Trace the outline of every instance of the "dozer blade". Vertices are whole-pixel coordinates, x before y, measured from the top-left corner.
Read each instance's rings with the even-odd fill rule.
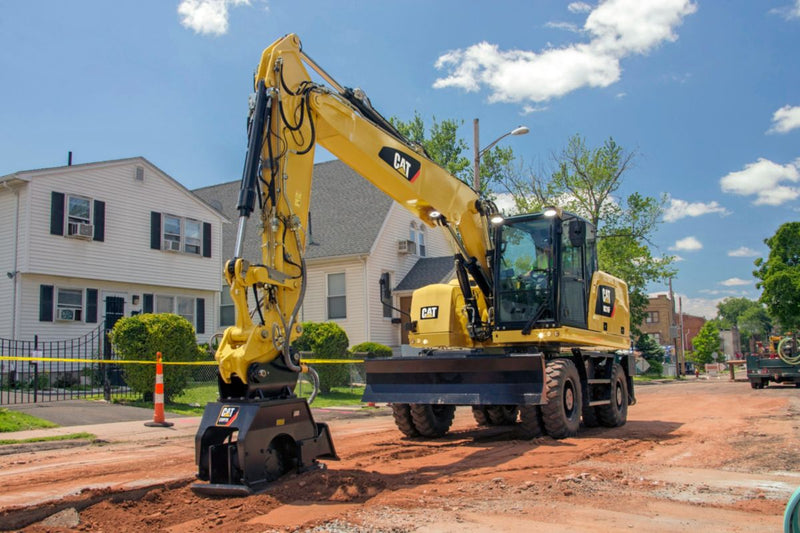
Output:
[[[327,424],[314,422],[309,406],[304,399],[293,398],[288,399],[261,401],[233,401],[208,403],[196,435],[196,462],[198,469],[197,479],[209,482],[190,486],[195,493],[214,496],[242,496],[262,492],[268,488],[269,484],[291,470],[304,471],[325,466],[317,462],[318,457],[337,458]]]
[[[544,358],[542,354],[478,355],[459,353],[455,354],[387,358],[366,360],[366,387],[362,402],[374,402],[467,405],[537,405],[542,403],[544,380]]]

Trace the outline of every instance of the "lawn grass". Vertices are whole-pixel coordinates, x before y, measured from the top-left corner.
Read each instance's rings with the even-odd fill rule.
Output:
[[[12,432],[29,430],[34,429],[58,427],[57,424],[22,413],[4,408],[0,408],[0,433],[5,432]]]
[[[201,416],[207,403],[216,401],[218,397],[218,389],[216,384],[194,384],[187,387],[184,392],[165,404],[165,410],[170,413],[188,416]],[[362,385],[351,387],[334,387],[330,393],[317,396],[312,406],[316,408],[361,405],[361,399],[364,389]],[[127,405],[148,408],[152,408],[152,402],[146,402],[138,400],[115,400],[115,402]],[[298,390],[300,397],[306,398],[310,395],[311,386],[305,382],[302,387],[302,391]]]
[[[83,432],[75,433],[70,434],[22,439],[0,439],[0,445],[18,444],[69,440],[94,440],[97,438],[94,434]]]

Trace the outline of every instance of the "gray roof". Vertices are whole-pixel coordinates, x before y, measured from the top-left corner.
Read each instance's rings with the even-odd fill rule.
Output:
[[[335,160],[314,165],[311,200],[311,240],[307,247],[306,259],[310,259],[365,254],[370,252],[392,204],[392,200],[341,161]],[[235,223],[223,225],[223,258],[233,257],[239,215],[236,209],[240,184],[239,180],[199,189],[192,191],[207,203],[220,211]],[[259,221],[255,213],[249,220],[243,257],[256,262],[261,262],[260,246]]]
[[[441,257],[429,257],[419,259],[408,273],[399,284],[395,287],[394,291],[401,291],[414,290],[430,284],[441,283],[445,283],[452,279],[454,272],[454,260],[453,256],[445,256]]]

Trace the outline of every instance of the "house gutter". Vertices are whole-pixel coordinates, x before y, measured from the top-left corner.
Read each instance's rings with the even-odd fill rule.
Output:
[[[1,181],[3,187],[15,195],[15,217],[14,236],[13,259],[13,269],[10,273],[13,284],[12,291],[12,307],[11,338],[16,340],[17,336],[16,324],[17,306],[17,295],[18,259],[19,237],[20,196],[19,189],[10,187],[6,181]]]

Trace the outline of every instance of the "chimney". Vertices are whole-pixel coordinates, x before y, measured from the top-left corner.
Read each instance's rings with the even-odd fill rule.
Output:
[[[68,166],[72,166],[72,158],[73,154],[72,151],[69,151],[68,154]]]

